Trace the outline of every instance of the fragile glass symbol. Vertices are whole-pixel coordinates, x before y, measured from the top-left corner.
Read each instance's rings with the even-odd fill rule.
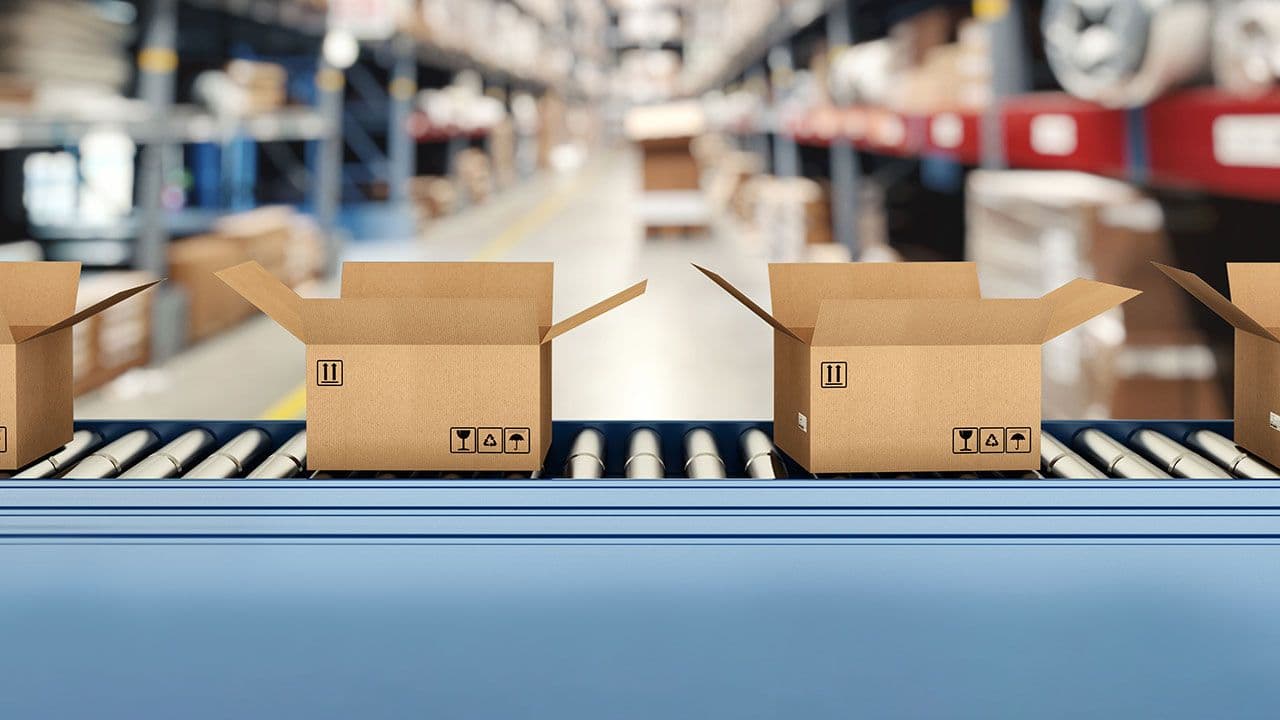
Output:
[[[461,441],[461,446],[460,451],[467,451],[466,443],[471,434],[471,429],[456,429],[455,432]]]
[[[967,444],[974,434],[974,429],[959,429],[958,433],[964,444],[962,450],[962,451],[967,452],[972,451]]]

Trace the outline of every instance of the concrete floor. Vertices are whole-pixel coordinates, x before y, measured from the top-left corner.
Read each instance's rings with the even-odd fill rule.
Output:
[[[701,239],[644,241],[636,216],[638,174],[631,155],[620,152],[599,157],[571,176],[546,176],[504,192],[488,204],[431,225],[420,237],[386,242],[358,242],[348,245],[348,260],[484,260],[555,261],[557,320],[645,277],[650,280],[647,295],[554,341],[554,416],[563,419],[757,419],[771,416],[771,331],[690,266],[693,261],[715,269],[767,306],[766,262],[725,232]],[[259,316],[234,331],[193,348],[161,366],[132,374],[76,402],[78,418],[248,418],[297,413],[303,370],[303,346],[269,320]]]

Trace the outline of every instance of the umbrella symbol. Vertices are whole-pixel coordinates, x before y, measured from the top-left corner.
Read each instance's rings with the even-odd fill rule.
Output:
[[[1020,450],[1021,443],[1027,440],[1026,435],[1021,432],[1014,432],[1009,437],[1009,441],[1016,450]]]

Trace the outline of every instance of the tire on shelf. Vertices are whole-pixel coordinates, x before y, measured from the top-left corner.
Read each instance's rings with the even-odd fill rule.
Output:
[[[1054,74],[1065,89],[1075,96],[1111,107],[1138,107],[1146,104],[1167,91],[1203,76],[1209,65],[1213,11],[1211,0],[1047,0],[1042,18],[1042,30],[1047,55]]]

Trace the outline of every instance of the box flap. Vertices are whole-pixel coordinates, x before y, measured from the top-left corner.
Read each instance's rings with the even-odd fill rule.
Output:
[[[1277,290],[1280,286],[1280,263],[1227,263],[1231,300],[1234,304],[1265,328],[1280,328],[1280,294]]]
[[[644,280],[604,300],[593,305],[550,327],[540,341],[545,344],[571,330],[624,304],[644,294],[647,288],[647,280]]]
[[[75,311],[81,264],[77,262],[0,262],[0,309],[11,326],[26,326],[43,328],[65,319]]]
[[[693,266],[713,281],[753,313],[777,330],[801,342],[806,342],[779,320],[762,308],[720,275],[694,263]]]
[[[296,338],[306,343],[302,318],[304,301],[291,289],[264,269],[258,262],[250,261],[216,272],[216,276]]]
[[[936,299],[860,300],[826,300],[820,306],[813,336],[814,346],[892,346],[1039,345],[1050,316],[1050,306],[1036,299],[1001,299],[942,298]]]
[[[343,265],[340,296],[347,298],[423,297],[442,298],[522,298],[534,303],[538,325],[545,328],[553,323],[554,265],[546,262],[348,262]]]
[[[815,327],[820,306],[824,300],[841,299],[981,298],[976,267],[973,263],[772,263],[769,268],[773,315],[787,327],[796,328]]]
[[[1140,291],[1091,280],[1077,278],[1040,298],[1051,310],[1050,320],[1042,341],[1048,341],[1121,304],[1141,294]]]
[[[479,298],[344,298],[303,300],[302,324],[306,341],[311,344],[356,345],[537,345],[539,337],[532,305],[523,299]]]
[[[23,337],[17,337],[18,342],[36,338],[70,327],[158,284],[163,280],[156,280],[147,283],[120,291],[104,299],[49,326]]]
[[[1223,296],[1202,279],[1194,274],[1157,263],[1153,263],[1159,270],[1218,315],[1236,328],[1267,339],[1280,342],[1280,338],[1267,329],[1257,320]]]

